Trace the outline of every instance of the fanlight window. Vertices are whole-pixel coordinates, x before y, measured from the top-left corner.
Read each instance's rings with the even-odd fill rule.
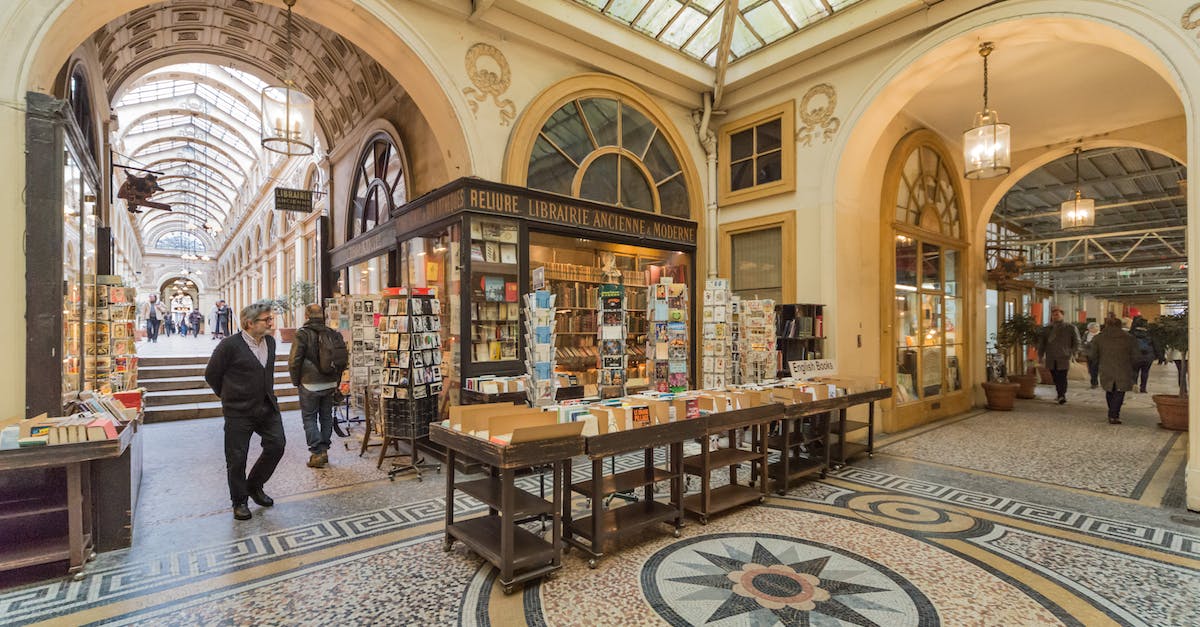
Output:
[[[528,167],[527,187],[604,203],[681,218],[690,218],[689,194],[678,158],[663,132],[644,114],[629,103],[615,98],[589,97],[568,102],[552,114],[542,127],[534,144]]]
[[[951,172],[937,151],[928,146],[921,146],[910,153],[904,164],[898,189],[895,218],[900,223],[921,228],[956,238],[961,237],[960,211]]]
[[[387,219],[392,211],[407,202],[407,190],[402,153],[386,134],[380,133],[373,137],[367,144],[358,163],[350,206],[352,212],[348,227],[348,237],[352,238],[368,231]]]
[[[204,244],[198,237],[183,231],[171,231],[160,236],[157,241],[156,247],[162,249],[187,250],[199,252],[205,250]]]

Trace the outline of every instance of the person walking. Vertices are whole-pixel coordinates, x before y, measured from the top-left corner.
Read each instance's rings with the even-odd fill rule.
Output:
[[[314,468],[322,468],[329,464],[328,456],[333,430],[333,407],[339,381],[348,361],[344,341],[339,333],[326,326],[324,313],[320,304],[310,304],[305,308],[306,322],[296,333],[289,357],[289,372],[291,381],[299,390],[301,415],[310,456],[307,466]],[[341,350],[333,349],[340,344]],[[322,355],[323,345],[326,354]]]
[[[1051,324],[1044,329],[1039,343],[1038,353],[1045,366],[1051,372],[1057,392],[1057,403],[1066,404],[1067,378],[1070,362],[1079,349],[1081,343],[1077,329],[1072,325],[1064,321],[1063,310],[1058,306],[1051,306]]]
[[[1137,356],[1137,347],[1133,336],[1123,330],[1121,321],[1117,319],[1106,319],[1104,327],[1098,336],[1089,344],[1089,358],[1097,361],[1100,382],[1105,392],[1108,409],[1108,420],[1110,424],[1121,424],[1120,413],[1126,391],[1133,388],[1134,374],[1133,363]]]
[[[163,330],[166,336],[169,337],[173,334],[175,329],[174,313],[169,313],[164,317]]]
[[[191,331],[194,338],[198,337],[200,327],[203,320],[203,315],[200,313],[198,308],[194,308],[188,316]]]
[[[1083,340],[1084,354],[1087,359],[1087,365],[1092,390],[1098,388],[1098,365],[1096,361],[1090,357],[1090,344],[1100,332],[1100,325],[1096,322],[1089,322],[1087,325],[1087,331]]]
[[[184,313],[180,315],[178,325],[178,329],[181,336],[186,337],[189,333],[190,330],[188,324],[188,315]]]
[[[149,294],[147,302],[142,304],[141,316],[145,322],[148,341],[156,343],[160,326],[166,315],[166,309],[164,305],[158,301],[157,294]]]
[[[218,300],[215,312],[215,319],[216,331],[214,339],[218,339],[226,337],[230,332],[230,324],[232,316],[232,310],[224,300]]]
[[[213,352],[205,371],[205,380],[220,399],[224,418],[224,444],[228,483],[235,520],[249,520],[252,516],[247,504],[247,497],[263,507],[271,507],[275,501],[264,492],[264,485],[271,477],[284,453],[286,441],[278,403],[274,390],[275,341],[271,334],[274,322],[271,306],[256,302],[242,309],[240,319],[243,332],[223,339]],[[261,437],[262,452],[247,475],[246,468],[250,442],[253,433]]]
[[[1150,370],[1156,358],[1162,358],[1149,333],[1148,323],[1145,318],[1138,316],[1133,320],[1129,334],[1134,338],[1137,348],[1136,357],[1132,365],[1134,373],[1134,385],[1138,387],[1138,392],[1147,393],[1147,384]]]

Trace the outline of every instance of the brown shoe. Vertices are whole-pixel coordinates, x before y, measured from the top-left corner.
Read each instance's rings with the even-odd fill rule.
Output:
[[[329,460],[327,451],[323,451],[320,455],[320,459],[321,467],[325,467],[329,464]]]
[[[327,458],[324,453],[312,453],[306,465],[311,468],[322,468],[327,462]]]

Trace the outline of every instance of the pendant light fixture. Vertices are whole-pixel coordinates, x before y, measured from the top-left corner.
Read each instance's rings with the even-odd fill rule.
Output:
[[[1079,227],[1093,226],[1095,215],[1095,200],[1082,197],[1080,187],[1080,171],[1079,160],[1082,148],[1076,147],[1074,151],[1075,161],[1075,181],[1073,197],[1061,203],[1061,227],[1065,229]]]
[[[1005,175],[1010,171],[1011,127],[1007,124],[1000,123],[996,112],[988,108],[988,57],[994,49],[993,42],[982,42],[979,47],[979,53],[983,60],[983,109],[976,114],[973,127],[964,133],[963,143],[965,170],[964,176],[968,179],[985,179]]]
[[[286,18],[287,36],[287,65],[281,85],[263,87],[261,94],[261,145],[268,150],[289,156],[305,156],[314,153],[315,112],[313,99],[296,88],[293,75],[293,23],[292,8],[297,0],[283,0],[287,8]]]

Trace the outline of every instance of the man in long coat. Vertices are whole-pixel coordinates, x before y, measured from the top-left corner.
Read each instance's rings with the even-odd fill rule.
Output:
[[[1120,319],[1110,319],[1105,321],[1104,329],[1089,344],[1089,358],[1097,362],[1100,383],[1105,392],[1108,409],[1108,420],[1110,424],[1121,424],[1120,413],[1126,392],[1134,387],[1133,364],[1137,357],[1137,345],[1132,335],[1122,329]]]

